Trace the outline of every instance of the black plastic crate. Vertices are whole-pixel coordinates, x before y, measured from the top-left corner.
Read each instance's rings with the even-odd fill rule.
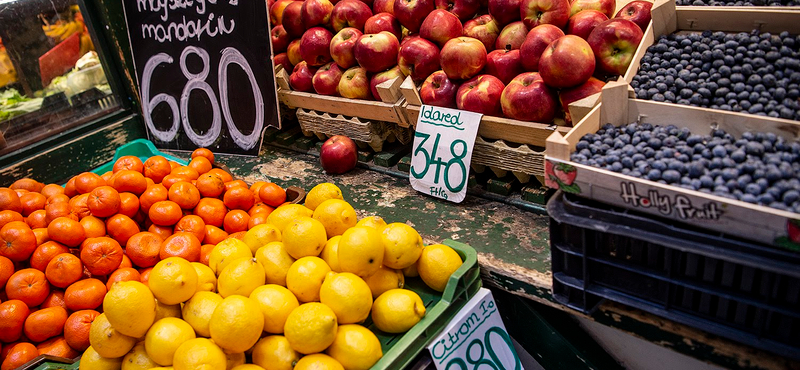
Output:
[[[625,304],[724,337],[787,357],[800,359],[800,253],[782,250],[692,228],[576,197],[558,192],[546,205],[551,218],[550,227],[554,298],[562,304],[590,315],[604,299]]]

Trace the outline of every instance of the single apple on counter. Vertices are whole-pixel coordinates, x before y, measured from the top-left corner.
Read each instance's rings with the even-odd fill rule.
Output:
[[[330,62],[317,70],[312,79],[312,85],[314,89],[318,94],[332,96],[339,96],[338,86],[344,72],[336,63]]]
[[[463,36],[475,38],[482,42],[487,50],[492,50],[495,46],[496,41],[500,33],[500,27],[491,15],[486,14],[467,21],[463,27]]]
[[[288,55],[285,51],[284,53],[280,53],[274,56],[273,59],[273,63],[275,67],[279,66],[280,65],[281,66],[288,72],[293,69],[293,66],[289,59]]]
[[[378,73],[374,74],[370,80],[370,91],[374,99],[378,101],[382,101],[382,100],[376,86],[384,82],[392,80],[396,78],[404,79],[406,77],[400,69],[399,66],[395,66],[395,67],[383,72]]]
[[[352,27],[362,31],[367,20],[373,15],[370,7],[360,0],[342,0],[334,6],[331,16],[331,20],[334,31],[337,32],[346,27]]]
[[[320,150],[320,161],[323,168],[328,174],[343,174],[355,168],[358,160],[358,153],[356,144],[349,137],[338,135],[334,135],[324,142]]]
[[[512,50],[519,49],[525,40],[528,33],[528,29],[522,21],[518,21],[509,24],[504,27],[497,39],[495,45],[495,49],[503,49]]]
[[[424,20],[435,8],[434,0],[395,0],[393,6],[393,13],[400,23],[412,33],[419,32],[421,25]]]
[[[554,41],[548,45],[540,58],[538,70],[542,78],[547,85],[554,88],[567,88],[576,86],[581,84],[588,80],[594,72],[595,68],[595,57],[589,44],[583,39],[574,35],[566,35]]]
[[[332,59],[330,52],[330,45],[333,35],[330,31],[322,27],[313,27],[305,32],[300,40],[300,45],[299,49],[302,59],[307,62],[309,66],[314,67],[321,66],[331,61]]]
[[[279,25],[274,27],[271,31],[271,41],[274,55],[285,51],[291,39],[284,29],[283,25]]]
[[[342,68],[346,69],[355,66],[357,63],[354,54],[354,47],[358,39],[363,33],[356,28],[348,27],[339,31],[333,38],[330,45],[330,54],[334,61]],[[347,1],[358,1],[356,0],[344,0]]]
[[[466,37],[457,37],[447,42],[440,52],[440,62],[441,68],[447,75],[451,79],[456,79],[460,80],[472,78],[478,74],[485,67],[487,54],[486,49],[481,41],[474,38]]]
[[[522,65],[526,71],[538,71],[540,57],[549,44],[561,37],[565,35],[561,29],[551,24],[543,24],[531,29],[528,33],[525,40],[520,48],[520,56]]]
[[[565,113],[565,120],[568,125],[573,124],[569,110],[569,104],[600,92],[605,84],[606,83],[596,78],[592,77],[584,83],[575,87],[561,90],[559,93],[559,98],[562,108]]]
[[[449,108],[457,108],[456,101],[456,95],[459,85],[448,78],[444,71],[440,70],[433,73],[424,80],[419,92],[423,104]]]
[[[592,31],[587,40],[597,60],[597,64],[601,71],[610,74],[621,75],[625,73],[634,55],[643,36],[643,33],[640,27],[630,20],[618,18],[613,18],[599,25]]]
[[[304,61],[296,65],[291,73],[289,82],[292,89],[296,91],[305,92],[309,92],[313,90],[313,85],[312,80],[316,73],[316,69],[308,67],[307,63]]]
[[[499,79],[493,76],[492,75],[479,75],[465,82],[458,88],[456,98],[456,104],[458,109],[466,110],[492,116],[502,116],[500,100],[505,86]]]
[[[331,20],[331,16],[334,6],[329,0],[304,0],[303,3],[301,15],[304,25],[308,29],[317,26],[321,26],[326,27],[330,25]]]
[[[624,6],[615,16],[615,18],[627,19],[637,24],[643,32],[645,31],[651,20],[651,11],[653,3],[641,0],[635,0]]]
[[[574,15],[583,10],[597,10],[603,13],[609,18],[613,16],[616,5],[616,0],[572,0],[570,8],[570,17]]]
[[[575,35],[585,39],[587,39],[592,30],[598,25],[610,19],[603,13],[599,11],[590,9],[581,11],[570,17],[567,29],[567,34]]]
[[[393,14],[394,0],[374,0],[372,8],[374,14],[385,13],[383,12]]]
[[[302,61],[303,61],[302,54],[301,56],[300,49],[301,39],[296,39],[289,43],[287,50],[287,56],[289,61],[292,65],[296,65]]]
[[[269,10],[270,16],[270,22],[273,27],[282,24],[283,12],[288,5],[295,0],[278,0],[271,6]],[[299,2],[302,4],[302,1]]]
[[[339,82],[338,87],[339,94],[343,97],[354,99],[369,99],[371,96],[369,82],[369,78],[367,75],[367,70],[362,67],[352,67],[344,72]]]
[[[563,29],[567,24],[570,14],[570,5],[569,0],[521,0],[520,9],[521,17],[526,26],[530,29],[542,24],[550,24]]]
[[[284,18],[282,24],[287,34],[293,39],[300,38],[306,30],[306,28],[303,22],[302,13],[302,9],[303,1],[294,1],[287,5],[283,12]]]
[[[497,23],[500,28],[512,22],[520,20],[520,10],[521,0],[488,0],[488,11]]]
[[[518,75],[524,72],[521,62],[520,54],[519,50],[494,50],[487,55],[487,62],[484,73],[489,74],[498,78],[505,84],[507,84]]]
[[[461,22],[465,22],[473,18],[477,13],[481,6],[481,0],[435,0],[436,8],[446,10],[457,16]]]
[[[501,95],[501,105],[503,113],[506,117],[524,121],[547,123],[552,122],[555,117],[557,107],[557,103],[555,93],[544,82],[538,72],[526,72],[517,76],[506,86]]]
[[[364,34],[376,34],[382,31],[386,31],[395,35],[398,40],[402,40],[402,27],[398,20],[392,14],[384,12],[376,14],[369,18],[366,23],[364,29]]]
[[[423,38],[433,42],[442,47],[449,40],[462,35],[462,25],[458,18],[453,14],[445,10],[439,9],[435,9],[424,20],[420,28],[419,35]]]
[[[360,66],[364,67],[366,71],[374,73],[383,71],[397,64],[399,45],[398,39],[390,32],[383,31],[377,34],[365,34],[357,39],[354,49],[354,55],[356,60]]]
[[[440,60],[440,52],[438,47],[431,42],[418,36],[412,36],[405,39],[401,45],[398,55],[398,65],[402,72],[407,75],[417,82],[425,79],[432,73],[440,69],[439,58]]]

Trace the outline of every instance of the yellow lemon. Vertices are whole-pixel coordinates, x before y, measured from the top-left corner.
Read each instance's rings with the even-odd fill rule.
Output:
[[[338,243],[342,236],[338,235],[329,239],[325,245],[325,246],[320,254],[320,258],[321,258],[328,264],[332,271],[341,272],[338,259]]]
[[[266,273],[266,283],[271,284],[286,285],[286,275],[290,267],[296,260],[288,254],[282,242],[272,242],[265,245],[257,250],[255,256],[258,262],[263,266]]]
[[[168,366],[173,364],[173,356],[180,345],[188,340],[196,338],[195,332],[191,325],[183,320],[176,318],[169,317],[160,320],[152,325],[145,337],[145,348],[150,358],[161,366]]]
[[[114,358],[107,358],[100,356],[90,345],[84,352],[80,359],[79,370],[116,370],[121,369],[122,357]]]
[[[391,269],[383,265],[378,271],[367,278],[365,280],[371,291],[373,299],[375,299],[383,293],[391,289],[399,289],[404,287],[404,283],[405,281],[403,273],[397,270]]]
[[[461,266],[463,262],[461,258],[455,250],[448,246],[440,244],[427,246],[424,248],[418,262],[417,267],[419,275],[425,284],[436,291],[443,292],[451,275]]]
[[[252,362],[255,364],[271,370],[292,370],[293,366],[300,358],[300,354],[291,347],[288,341],[284,336],[278,335],[273,335],[262,338],[258,341],[254,347],[252,353]]]
[[[196,291],[203,291],[216,292],[216,282],[217,278],[213,271],[208,266],[198,262],[191,262],[191,264],[195,269],[197,273],[198,277],[198,283]]]
[[[266,369],[262,367],[254,364],[243,364],[237,366],[230,370],[264,370]]]
[[[293,349],[303,354],[310,354],[323,351],[333,342],[336,336],[338,325],[336,315],[329,307],[321,303],[315,302],[303,304],[291,312],[287,319],[284,329],[284,335]]]
[[[330,272],[327,275],[320,289],[320,302],[330,307],[336,315],[339,324],[348,324],[361,322],[368,317],[372,306],[372,297],[370,289],[368,285],[363,279],[352,273],[340,273]]]
[[[195,338],[187,341],[180,345],[175,352],[173,366],[175,370],[217,370],[226,369],[227,360],[225,354],[222,349],[209,339],[203,338]]]
[[[103,310],[109,322],[119,333],[136,338],[142,337],[153,323],[156,315],[156,305],[154,296],[148,287],[139,281],[126,281],[115,283],[105,296],[103,302]]]
[[[151,370],[173,370],[175,369],[171,366],[163,367],[158,366],[160,367],[153,367],[149,369]]]
[[[210,337],[209,322],[216,308],[224,300],[219,294],[211,292],[202,291],[196,293],[192,298],[183,305],[182,314],[183,318],[195,331],[199,335],[205,337]]]
[[[240,258],[233,261],[226,267],[219,276],[218,283],[218,290],[220,295],[224,298],[236,294],[247,297],[257,287],[264,285],[266,276],[264,268],[254,257]]]
[[[325,227],[318,220],[308,217],[301,217],[288,223],[282,234],[284,246],[289,255],[296,259],[308,256],[318,256],[322,250],[327,240]]]
[[[246,361],[246,357],[245,353],[226,353],[226,368],[230,370],[240,365],[244,365]]]
[[[344,370],[344,367],[336,360],[325,354],[319,353],[306,356],[300,359],[295,366],[293,370]]]
[[[299,306],[299,302],[293,293],[286,288],[275,284],[267,284],[257,288],[248,296],[257,303],[264,317],[264,324],[263,331],[270,333],[277,334],[283,333],[285,323],[288,316],[293,310]]]
[[[140,342],[128,353],[123,357],[121,369],[124,370],[148,370],[159,365],[151,359],[146,352],[144,346],[144,342]]]
[[[171,305],[167,305],[155,299],[156,303],[156,313],[155,317],[154,322],[156,322],[162,318],[171,317],[181,318],[182,313],[181,312],[181,305],[179,304]]]
[[[357,216],[353,207],[348,203],[343,200],[337,199],[330,199],[321,203],[314,211],[312,217],[322,223],[325,228],[328,238],[342,234],[346,230],[356,225],[357,221]]]
[[[107,358],[120,358],[129,352],[133,348],[137,341],[137,339],[120,333],[110,324],[105,313],[97,316],[90,326],[90,333],[89,338],[91,347],[96,351],[98,355]]]
[[[360,325],[351,324],[340,326],[334,341],[326,351],[327,354],[342,364],[345,369],[350,370],[369,370],[383,355],[380,342],[376,336],[368,329]]]
[[[242,241],[247,244],[254,256],[259,248],[271,242],[280,241],[282,240],[282,235],[280,230],[275,225],[269,224],[259,224],[247,231]]]
[[[320,257],[303,257],[294,262],[288,271],[286,279],[287,287],[298,299],[301,302],[306,302],[319,301],[320,288],[328,272],[331,271],[329,266]]]
[[[330,199],[336,199],[343,200],[343,196],[340,188],[333,184],[329,183],[322,183],[313,187],[306,196],[305,201],[305,206],[313,211],[322,203]]]
[[[247,244],[240,240],[235,238],[227,238],[215,246],[209,255],[208,265],[217,277],[230,262],[239,258],[248,257],[252,258],[253,254]]]
[[[357,222],[356,226],[363,226],[375,228],[379,233],[383,228],[387,226],[386,222],[382,217],[378,216],[370,216],[362,219]]]
[[[402,270],[403,275],[406,277],[419,277],[418,268],[419,258],[417,262],[417,263],[411,265],[403,269]]]
[[[377,328],[388,333],[402,333],[407,331],[422,319],[426,313],[426,309],[422,300],[418,294],[410,290],[404,289],[392,289],[380,295],[375,301],[372,308],[372,319]]]
[[[338,243],[338,258],[340,267],[343,272],[351,272],[363,278],[369,276],[377,271],[381,267],[384,256],[384,249],[379,232],[375,228],[360,226],[356,226],[345,231]]]
[[[156,299],[165,304],[172,305],[181,303],[192,297],[196,291],[198,280],[197,272],[191,264],[186,260],[180,257],[169,257],[157,263],[151,270],[149,280],[149,287]]]
[[[245,296],[233,295],[224,299],[216,308],[209,323],[210,334],[215,343],[229,352],[244,352],[254,345],[260,337],[264,327],[264,317],[255,301]]]
[[[395,269],[402,269],[412,265],[417,261],[422,252],[423,247],[423,243],[422,239],[416,230],[409,226],[403,223],[391,223],[384,228],[381,232],[381,238],[385,251],[383,261],[383,265]]]
[[[294,204],[286,204],[279,207],[272,211],[267,218],[267,223],[272,224],[282,232],[289,223],[294,220],[301,217],[311,217],[313,213],[312,210],[302,205]]]

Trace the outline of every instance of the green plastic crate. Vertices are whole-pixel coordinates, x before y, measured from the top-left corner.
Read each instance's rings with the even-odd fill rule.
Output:
[[[79,361],[71,359],[48,355],[40,355],[20,367],[18,370],[79,370]]]

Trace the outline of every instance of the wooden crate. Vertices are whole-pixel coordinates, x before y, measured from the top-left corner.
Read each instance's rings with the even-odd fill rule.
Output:
[[[608,123],[618,126],[638,121],[658,125],[672,125],[689,128],[693,133],[704,134],[715,128],[719,128],[738,138],[745,131],[771,132],[788,140],[797,140],[800,136],[800,122],[746,114],[632,99],[627,83],[620,81],[608,84],[602,91],[601,104],[593,110],[566,135],[554,133],[547,139],[546,158],[546,182],[551,187],[609,204],[661,217],[758,242],[794,249],[800,248],[800,240],[790,240],[788,231],[800,226],[800,214],[784,211],[654,182],[572,162],[569,157],[575,150],[576,144],[585,134],[596,132],[603,124]]]

